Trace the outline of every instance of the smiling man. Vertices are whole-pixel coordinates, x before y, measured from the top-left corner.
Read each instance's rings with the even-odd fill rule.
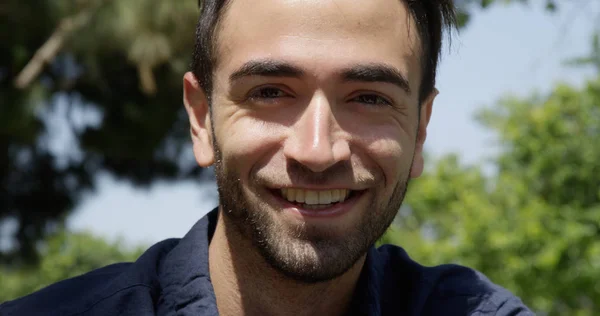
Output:
[[[421,175],[423,168],[423,148],[436,94],[435,77],[443,30],[453,28],[454,14],[451,0],[205,0],[199,22],[192,71],[184,75],[184,102],[190,119],[194,153],[200,167],[215,166],[220,200],[219,207],[198,222],[182,240],[167,240],[152,247],[136,263],[114,265],[54,285],[32,295],[1,306],[1,315],[429,315],[532,315],[520,300],[472,269],[454,265],[424,267],[411,260],[401,248],[393,246],[374,248],[374,243],[390,225],[402,203],[410,179]]]

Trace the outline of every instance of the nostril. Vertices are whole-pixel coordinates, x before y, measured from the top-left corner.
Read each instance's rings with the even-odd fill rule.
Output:
[[[331,146],[318,146],[306,145],[296,141],[290,141],[284,148],[284,154],[288,160],[294,161],[313,172],[321,172],[327,169],[336,163],[337,161]]]

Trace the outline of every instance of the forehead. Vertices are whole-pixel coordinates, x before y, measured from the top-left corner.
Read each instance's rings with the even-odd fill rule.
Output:
[[[349,64],[364,63],[382,63],[395,67],[406,75],[411,83],[420,79],[420,49],[416,25],[407,10],[403,0],[232,0],[223,15],[219,26],[217,46],[218,63],[215,70],[238,66],[252,59],[281,59],[301,65],[309,72],[313,71],[322,73],[345,67]]]

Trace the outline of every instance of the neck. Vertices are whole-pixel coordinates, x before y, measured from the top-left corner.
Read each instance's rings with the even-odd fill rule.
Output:
[[[219,314],[224,316],[239,315],[343,315],[350,304],[354,290],[366,256],[362,257],[351,269],[341,276],[333,280],[312,284],[305,283],[288,278],[270,266],[257,251],[250,240],[241,236],[235,229],[228,227],[220,211],[217,226],[209,247],[209,259],[210,275],[215,292]]]

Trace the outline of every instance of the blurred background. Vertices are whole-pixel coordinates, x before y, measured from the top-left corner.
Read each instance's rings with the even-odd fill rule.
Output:
[[[182,76],[190,63],[198,8],[196,0],[64,0],[3,0],[0,4],[0,302],[22,296],[48,284],[115,262],[135,260],[144,249],[163,238],[182,237],[198,219],[218,204],[212,170],[197,168],[191,154],[187,118],[182,105]],[[413,181],[394,225],[379,242],[402,245],[414,259],[425,265],[453,262],[476,268],[519,296],[540,315],[600,315],[600,0],[455,0],[460,12],[460,31],[445,48],[438,78],[439,96],[436,100],[426,146],[428,163],[423,177]]]

